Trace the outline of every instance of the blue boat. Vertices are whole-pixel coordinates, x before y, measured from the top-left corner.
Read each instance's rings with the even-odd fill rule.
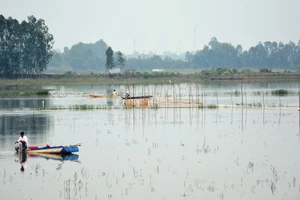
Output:
[[[44,147],[33,146],[29,146],[27,150],[25,151],[29,154],[43,153],[52,154],[70,154],[75,152],[79,152],[79,150],[78,146],[80,146],[80,144],[75,144],[77,145],[60,146],[50,146],[48,145]]]

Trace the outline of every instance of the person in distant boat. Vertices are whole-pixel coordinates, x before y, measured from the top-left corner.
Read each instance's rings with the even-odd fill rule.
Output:
[[[113,94],[112,92],[113,97],[117,97],[117,93],[116,90],[113,90]]]
[[[22,131],[21,133],[20,131],[20,136],[18,140],[14,142],[16,143],[14,144],[21,143],[22,145],[22,150],[23,150],[27,149],[28,145],[28,137],[24,135],[26,134]],[[19,153],[17,152],[21,149],[19,149],[19,145],[14,147],[16,148],[15,149],[17,153]]]

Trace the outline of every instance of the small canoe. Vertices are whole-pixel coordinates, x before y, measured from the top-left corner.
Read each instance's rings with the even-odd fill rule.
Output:
[[[29,154],[36,153],[40,153],[57,154],[70,154],[75,152],[79,152],[79,150],[78,146],[81,146],[79,145],[71,145],[67,146],[49,146],[41,147],[33,146],[29,146],[27,150],[25,151]]]
[[[108,98],[108,95],[104,94],[88,94],[85,96],[92,98]]]
[[[145,96],[131,96],[127,97],[121,96],[122,99],[145,99],[153,97],[152,95],[149,95]]]

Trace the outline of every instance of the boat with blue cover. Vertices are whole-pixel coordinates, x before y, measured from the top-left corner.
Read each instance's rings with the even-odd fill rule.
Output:
[[[29,146],[27,150],[25,151],[29,154],[41,153],[56,154],[70,154],[75,152],[79,152],[79,150],[78,146],[80,146],[80,144],[76,144],[74,145],[57,146],[53,146],[47,145],[44,147],[33,146]]]

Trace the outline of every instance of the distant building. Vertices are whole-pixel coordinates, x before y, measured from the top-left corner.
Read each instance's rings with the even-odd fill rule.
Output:
[[[153,69],[152,72],[163,72],[165,70],[163,69]]]
[[[112,77],[120,77],[121,73],[121,69],[119,68],[112,68],[114,69],[110,69],[108,72],[109,76]]]

